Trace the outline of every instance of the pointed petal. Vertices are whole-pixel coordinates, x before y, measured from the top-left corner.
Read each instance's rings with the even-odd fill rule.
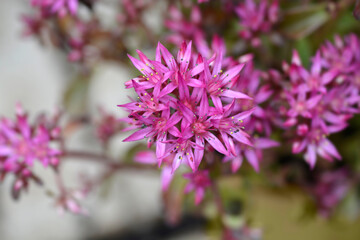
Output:
[[[165,166],[162,168],[161,175],[161,182],[162,190],[163,192],[167,191],[169,187],[174,176],[174,174],[172,172],[172,168],[167,166]]]
[[[308,145],[306,154],[304,156],[306,162],[308,162],[309,166],[310,164],[310,166],[312,170],[315,166],[316,160],[316,148],[313,144],[309,144],[311,145]]]
[[[245,111],[242,112],[238,114],[233,116],[234,118],[235,119],[239,121],[239,120],[243,120],[251,116],[251,115],[255,110],[257,108],[252,108],[252,109]]]
[[[213,134],[209,132],[206,132],[204,135],[206,141],[216,150],[221,153],[225,155],[228,155],[228,153],[221,141]]]
[[[222,91],[221,96],[225,97],[241,99],[247,99],[252,100],[252,98],[247,95],[243,93],[231,90],[227,90],[227,89]]]
[[[238,170],[241,166],[243,161],[243,157],[240,155],[238,155],[238,156],[234,158],[231,162],[231,169],[233,173],[237,172]]]
[[[172,173],[174,173],[180,165],[182,161],[183,157],[182,155],[184,154],[180,152],[178,152],[175,156],[173,160],[172,167]]]
[[[253,146],[252,142],[249,140],[248,135],[248,134],[241,130],[237,130],[239,131],[228,132],[229,135],[234,138],[239,142],[250,146]]]
[[[205,193],[205,189],[203,188],[202,188],[199,187],[195,189],[195,205],[199,205],[202,201],[204,197]]]
[[[254,150],[247,150],[244,152],[247,160],[250,164],[255,170],[257,172],[259,172],[259,164],[258,159],[256,155]]]
[[[327,152],[331,155],[340,160],[342,159],[341,155],[339,153],[336,148],[332,143],[332,142],[327,139],[324,139],[322,142],[321,147]]]
[[[137,153],[136,154],[133,161],[145,164],[155,164],[157,163],[157,159],[155,153],[152,151],[141,151]]]
[[[225,84],[226,84],[238,75],[239,75],[240,71],[243,69],[244,65],[245,64],[241,64],[239,65],[238,65],[230,69],[223,73],[223,75],[221,75],[222,83]]]
[[[146,134],[149,134],[152,130],[152,128],[148,127],[143,129],[142,129],[134,133],[124,140],[122,141],[125,142],[137,141],[143,139],[148,135]]]
[[[207,116],[207,115],[209,111],[209,105],[208,98],[206,92],[207,91],[203,91],[201,100],[199,110],[199,115],[200,117],[204,117]]]
[[[256,138],[254,141],[254,145],[256,148],[265,149],[270,148],[277,147],[281,144],[279,142],[266,138]]]

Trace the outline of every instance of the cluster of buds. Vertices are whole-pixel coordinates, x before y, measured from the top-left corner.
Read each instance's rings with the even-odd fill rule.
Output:
[[[151,5],[151,0],[120,0],[119,3],[122,9],[121,13],[118,15],[117,19],[121,24],[126,25],[136,24],[140,22],[142,13]]]
[[[286,74],[290,81],[284,82],[283,91],[284,101],[288,102],[288,107],[284,107],[281,112],[287,117],[283,127],[293,130],[294,141],[293,146],[293,153],[300,153],[305,151],[305,159],[313,169],[318,155],[327,160],[342,159],[336,148],[328,138],[329,134],[335,133],[341,131],[348,125],[347,122],[354,114],[359,112],[359,105],[360,101],[359,88],[356,81],[356,75],[358,71],[356,66],[359,66],[359,54],[354,49],[359,48],[360,44],[359,39],[352,35],[345,38],[345,41],[350,44],[342,44],[342,40],[337,38],[335,46],[330,43],[325,45],[318,51],[313,59],[310,72],[302,66],[298,53],[294,51],[291,64],[284,63],[283,67]]]
[[[183,41],[187,41],[194,40],[195,45],[207,43],[204,37],[204,33],[202,29],[202,15],[199,6],[192,6],[190,15],[188,20],[184,15],[179,8],[173,5],[170,5],[168,11],[168,16],[165,20],[164,25],[170,30],[170,34],[166,38],[167,42],[172,43],[180,47]]]
[[[328,171],[320,174],[317,180],[316,178],[316,183],[314,184],[308,189],[313,196],[317,206],[320,215],[325,217],[329,217],[333,212],[335,208],[346,196],[351,186],[351,180],[349,172],[346,169],[342,168],[335,171]]]
[[[138,31],[133,31],[132,25],[143,29],[150,36],[152,32],[145,23],[143,19],[143,15],[144,11],[153,6],[152,2],[148,0],[121,0],[111,5],[115,8],[119,8],[120,12],[114,22],[115,28],[108,28],[103,22],[100,15],[94,10],[97,6],[102,4],[101,1],[91,0],[31,0],[32,7],[36,10],[34,14],[28,15],[23,15],[22,20],[25,26],[23,35],[27,36],[34,35],[43,43],[49,42],[62,51],[66,52],[69,61],[78,63],[87,70],[95,65],[101,60],[125,61],[128,44],[127,35],[138,33]],[[79,12],[80,7],[88,11]]]
[[[88,211],[80,204],[81,200],[82,200],[86,197],[86,193],[83,193],[85,192],[80,190],[60,189],[61,190],[59,196],[57,196],[55,202],[55,206],[59,215],[63,215],[65,212],[69,212],[74,214],[83,215],[88,215]]]
[[[188,192],[194,191],[195,193],[195,204],[197,205],[202,202],[203,199],[205,194],[205,189],[211,186],[211,180],[209,175],[209,171],[205,170],[200,170],[196,172],[184,174],[184,178],[189,180],[185,188],[185,193],[190,193]]]
[[[116,116],[107,112],[102,108],[99,109],[99,110],[101,118],[100,119],[96,121],[95,126],[96,124],[96,134],[98,139],[104,144],[108,143],[110,139],[122,130],[123,130],[124,126],[123,125],[123,121],[119,120]]]
[[[17,116],[15,121],[6,118],[2,118],[0,124],[0,173],[2,181],[7,175],[13,175],[15,178],[12,189],[13,198],[18,198],[21,190],[27,190],[30,179],[41,185],[41,181],[33,172],[33,167],[36,162],[40,163],[45,167],[49,167],[56,169],[59,163],[59,158],[61,154],[60,150],[52,145],[60,138],[60,129],[56,125],[57,119],[49,120],[43,117],[39,117],[35,124],[31,125],[28,121],[28,117],[24,112],[20,105],[17,106]]]
[[[236,155],[230,157],[226,156],[224,158],[224,162],[231,161],[232,171],[235,172],[239,169],[243,161],[244,156],[257,172],[260,169],[259,163],[262,159],[263,153],[263,149],[271,148],[279,146],[279,143],[271,139],[273,125],[272,121],[274,114],[274,110],[268,104],[274,92],[271,88],[267,74],[257,69],[255,69],[252,55],[245,55],[240,58],[240,61],[247,63],[246,64],[234,88],[235,89],[245,93],[252,98],[252,102],[247,99],[238,99],[235,111],[246,111],[252,108],[252,104],[257,106],[251,116],[244,121],[244,125],[249,135],[257,136],[253,138],[253,146],[251,147],[240,144],[235,144]]]
[[[261,0],[258,4],[253,0],[245,0],[245,3],[241,3],[236,9],[236,13],[237,13],[240,19],[240,26],[243,28],[240,33],[240,36],[246,40],[250,41],[250,42],[253,47],[257,47],[261,45],[260,36],[265,33],[269,33],[271,30],[273,25],[278,22],[279,16],[279,5],[278,0],[274,0],[269,4],[268,0]]]
[[[246,145],[252,145],[250,137],[244,130],[243,121],[253,113],[254,107],[242,112],[238,106],[237,99],[252,99],[244,93],[232,89],[239,78],[239,74],[244,65],[240,63],[226,70],[222,70],[222,54],[220,53],[209,59],[205,59],[200,55],[192,54],[191,43],[183,43],[176,58],[162,45],[158,44],[155,61],[148,59],[142,52],[138,51],[140,60],[129,56],[133,64],[143,75],[126,82],[127,88],[134,88],[138,95],[138,99],[120,106],[130,112],[128,121],[137,131],[123,141],[135,141],[147,138],[148,146],[156,143],[156,155],[159,166],[165,158],[170,159],[173,172],[183,163],[189,166],[194,172],[198,169],[204,155],[204,150],[215,151],[226,156],[237,156],[235,146],[239,143]]]

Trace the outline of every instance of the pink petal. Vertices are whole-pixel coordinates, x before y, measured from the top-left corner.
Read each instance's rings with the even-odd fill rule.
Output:
[[[172,173],[174,173],[180,165],[182,161],[183,157],[183,153],[182,152],[178,152],[175,156],[173,160],[172,167]]]
[[[247,159],[247,160],[250,164],[255,170],[257,172],[259,172],[259,164],[258,159],[254,151],[255,150],[245,150],[245,152],[244,152]]]
[[[264,149],[268,148],[277,147],[280,145],[279,142],[269,139],[265,138],[256,138],[254,142],[255,142],[254,145],[257,148]]]
[[[196,188],[195,191],[195,204],[198,205],[202,202],[203,198],[204,198],[205,192],[204,188]]]
[[[322,63],[321,58],[320,51],[317,51],[317,52],[314,58],[313,59],[313,64],[311,68],[311,73],[314,75],[318,76],[320,74],[321,70]]]
[[[155,153],[152,151],[142,151],[135,154],[134,161],[140,163],[149,164],[153,164],[157,163],[157,159]]]
[[[306,105],[308,109],[312,109],[313,108],[319,103],[322,98],[322,95],[318,95],[314,97],[313,97],[306,101]]]
[[[78,0],[68,0],[68,7],[71,13],[74,15],[76,14],[78,7]]]
[[[221,142],[216,136],[209,132],[206,132],[204,135],[205,140],[216,150],[221,153],[225,155],[228,155],[228,153],[224,146]]]
[[[242,69],[243,69],[244,65],[245,64],[242,64],[238,65],[228,70],[221,75],[223,85],[224,84],[226,84],[239,74]],[[222,77],[225,76],[224,78]]]
[[[323,86],[324,85],[325,85],[329,83],[338,75],[338,71],[336,70],[332,70],[330,71],[329,71],[323,74],[321,78]]]
[[[310,166],[312,170],[315,166],[316,160],[316,147],[312,144],[311,144],[307,146],[307,151],[304,157],[305,157],[306,162],[308,162],[309,166],[310,164]]]
[[[172,70],[176,70],[177,66],[176,68],[175,58],[172,55],[168,50],[168,49],[164,47],[160,42],[159,45],[162,56],[166,63],[168,67]]]
[[[336,148],[332,143],[332,142],[327,139],[324,139],[321,144],[321,147],[327,152],[336,158],[340,160],[341,159],[342,159],[341,155],[339,153]]]
[[[174,174],[172,174],[172,168],[167,166],[165,166],[162,168],[161,175],[161,182],[162,190],[163,192],[167,191],[174,176]]]
[[[233,159],[231,163],[231,169],[233,173],[237,172],[238,170],[241,166],[243,161],[243,159],[241,155],[239,155]]]
[[[145,138],[147,134],[148,134],[153,130],[149,127],[142,129],[134,133],[124,140],[122,141],[125,142],[137,141]]]
[[[239,121],[239,120],[243,120],[249,117],[254,112],[256,108],[252,108],[252,109],[245,111],[242,112],[238,114],[233,116],[234,118],[235,119]]]
[[[231,90],[223,90],[223,93],[222,91],[221,96],[232,98],[243,99],[247,99],[252,100],[252,98],[247,95],[243,93]]]
[[[247,134],[241,130],[238,130],[238,132],[232,131],[234,132],[230,132],[229,130],[228,134],[237,140],[237,141],[250,146],[254,146],[253,145],[249,139],[248,138],[248,134]]]
[[[0,156],[6,156],[10,155],[13,151],[10,147],[6,146],[1,146],[0,144]]]

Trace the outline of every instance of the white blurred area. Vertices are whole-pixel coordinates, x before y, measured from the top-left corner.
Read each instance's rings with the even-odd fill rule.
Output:
[[[74,240],[118,231],[124,228],[145,226],[153,220],[159,218],[162,210],[161,203],[160,181],[157,173],[136,173],[132,172],[120,173],[108,188],[108,193],[105,197],[100,194],[92,194],[84,203],[89,212],[89,217],[75,216],[68,214],[60,217],[54,208],[54,200],[44,194],[46,188],[54,190],[52,173],[39,167],[38,172],[46,184],[45,189],[33,185],[28,193],[22,195],[20,201],[15,202],[11,199],[10,190],[11,179],[7,179],[4,184],[0,184],[0,240]],[[54,108],[60,105],[62,100],[62,94],[71,75],[70,67],[63,56],[53,49],[43,47],[33,38],[22,39],[21,34],[23,27],[19,17],[28,11],[27,1],[15,0],[1,0],[0,11],[0,116],[14,117],[14,107],[17,102],[21,102],[26,110],[33,114],[41,112],[53,112]],[[131,76],[123,66],[108,64],[98,68],[91,83],[89,103],[94,113],[97,106],[104,105],[106,110],[116,112],[120,111],[115,105],[125,102],[127,93],[123,90],[124,82]],[[76,173],[83,172],[98,173],[102,168],[98,165],[90,165],[85,168],[82,163],[66,163],[63,170],[66,183],[68,187],[75,187],[78,178]],[[93,137],[93,132],[87,128],[76,133],[68,144],[73,149],[79,149],[91,151],[99,151],[99,147]],[[122,142],[120,137],[112,147],[114,154],[122,152],[131,145]]]

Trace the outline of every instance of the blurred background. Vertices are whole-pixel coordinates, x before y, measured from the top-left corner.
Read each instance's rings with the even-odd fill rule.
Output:
[[[54,188],[52,174],[39,168],[39,174],[44,177],[45,187],[30,186],[28,194],[24,194],[19,201],[14,201],[9,194],[10,182],[6,181],[0,187],[0,240],[70,240],[87,239],[91,240],[112,239],[150,239],[211,239],[207,233],[211,225],[206,224],[203,218],[196,216],[184,216],[179,225],[173,226],[165,223],[159,174],[155,172],[121,172],[102,188],[91,194],[83,203],[89,212],[89,216],[76,216],[69,214],[60,215],[54,210],[52,198],[46,196],[46,192]],[[29,11],[28,1],[14,0],[2,0],[0,10],[0,116],[13,117],[15,104],[20,101],[26,110],[33,114],[44,112],[53,112],[55,108],[63,104],[63,93],[74,76],[74,66],[58,51],[49,47],[44,47],[34,38],[23,38],[21,34],[24,26],[20,19],[22,14]],[[285,189],[279,192],[271,191],[260,186],[249,190],[250,208],[246,211],[253,224],[263,230],[263,239],[270,240],[288,239],[347,240],[360,239],[360,220],[347,218],[325,219],[319,217],[308,218],[303,216],[304,206],[308,197],[299,191],[292,189]],[[104,62],[98,66],[91,76],[87,101],[91,111],[95,116],[99,106],[103,106],[106,110],[120,117],[126,114],[115,106],[127,101],[127,96],[133,93],[124,89],[124,83],[134,75],[127,66]],[[84,127],[76,131],[67,144],[73,149],[100,152],[99,144],[94,140],[94,129]],[[97,164],[82,164],[78,162],[69,162],[64,167],[64,176],[66,184],[70,187],[76,187],[79,171],[94,175],[99,172]],[[125,134],[117,137],[111,144],[111,151],[115,156],[131,148],[133,144],[121,142]]]

